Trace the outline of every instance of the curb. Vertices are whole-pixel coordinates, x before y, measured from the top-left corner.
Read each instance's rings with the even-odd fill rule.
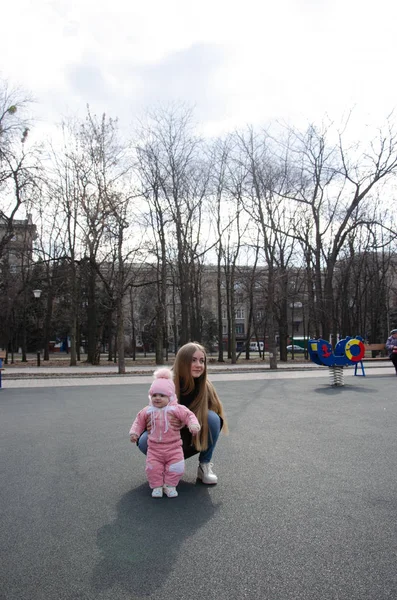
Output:
[[[16,373],[12,373],[12,369],[3,372],[2,377],[3,381],[18,380],[40,379],[42,380],[66,378],[74,379],[83,378],[118,378],[151,376],[156,367],[144,368],[140,370],[128,371],[124,374],[120,374],[116,372],[90,371],[83,370],[80,372],[68,372],[65,366],[65,371],[57,370],[52,373],[28,372],[24,373],[20,372]],[[325,367],[313,364],[313,366],[306,363],[303,365],[296,365],[289,367],[284,367],[280,366],[275,369],[270,369],[269,365],[263,366],[260,365],[249,367],[250,368],[227,366],[215,369],[209,366],[207,372],[212,375],[219,374],[242,373],[262,373],[266,372],[273,373],[277,373],[310,371],[315,372],[326,369]],[[377,362],[368,361],[365,365],[368,368],[375,367],[381,367],[386,368],[390,366],[385,360],[382,365]]]

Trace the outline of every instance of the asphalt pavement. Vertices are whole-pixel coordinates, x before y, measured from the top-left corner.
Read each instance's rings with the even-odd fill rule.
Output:
[[[27,381],[6,381],[0,393],[1,476],[0,497],[1,525],[0,600],[133,600],[163,598],[182,600],[192,596],[206,599],[333,600],[394,600],[397,596],[397,481],[395,467],[397,460],[396,431],[397,427],[396,378],[389,366],[368,368],[367,378],[346,375],[344,387],[334,388],[328,384],[327,369],[211,374],[227,411],[230,433],[219,440],[213,464],[220,481],[211,488],[196,482],[197,458],[188,459],[177,499],[152,499],[145,477],[144,458],[128,438],[129,427],[138,410],[146,404],[149,376],[88,378],[89,384],[64,386],[58,379],[32,379],[28,388],[10,388]]]

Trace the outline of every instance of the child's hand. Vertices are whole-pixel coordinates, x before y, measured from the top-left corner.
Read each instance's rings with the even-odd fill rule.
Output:
[[[197,435],[201,428],[200,425],[196,424],[191,424],[189,427],[189,431],[191,432],[192,436],[193,436]]]
[[[130,436],[130,440],[132,443],[136,443],[137,442],[139,438],[137,434],[131,434]]]

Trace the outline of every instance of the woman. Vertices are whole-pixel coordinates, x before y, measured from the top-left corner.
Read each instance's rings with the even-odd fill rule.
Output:
[[[197,476],[204,484],[215,484],[219,481],[212,469],[213,465],[211,461],[221,428],[226,434],[227,426],[222,404],[212,384],[207,378],[207,359],[204,347],[194,341],[181,347],[176,356],[173,370],[176,393],[179,403],[189,408],[196,416],[201,426],[200,434],[194,438],[186,427],[181,429],[184,457],[188,458],[193,455],[199,453],[199,464]],[[138,445],[141,451],[146,454],[147,448],[147,431],[139,438]],[[182,428],[182,423],[176,418],[170,417],[169,421],[171,426],[177,429]],[[146,425],[150,430],[150,422]]]
[[[389,353],[389,357],[393,363],[397,376],[397,329],[393,329],[392,331],[391,329],[390,335],[386,342],[386,348]]]

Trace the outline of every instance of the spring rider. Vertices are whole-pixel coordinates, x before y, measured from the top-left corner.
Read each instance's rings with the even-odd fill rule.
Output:
[[[346,337],[338,342],[333,350],[331,344],[325,340],[321,339],[310,339],[308,343],[308,350],[310,358],[315,364],[329,366],[330,384],[334,386],[344,386],[344,379],[343,368],[349,366],[355,365],[355,375],[357,375],[357,366],[360,364],[363,376],[365,376],[364,366],[362,360],[365,354],[364,339],[360,336]]]

